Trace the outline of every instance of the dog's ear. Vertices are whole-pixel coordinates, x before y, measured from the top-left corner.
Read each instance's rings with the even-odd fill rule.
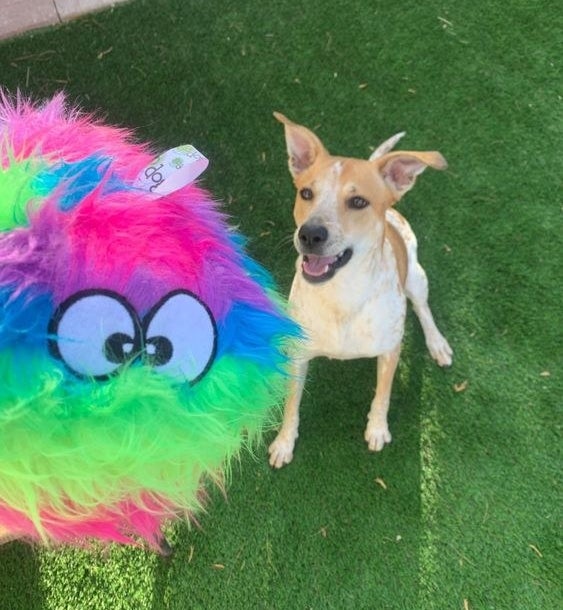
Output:
[[[447,168],[447,163],[444,157],[437,151],[420,152],[410,151],[409,152],[397,151],[372,160],[384,180],[393,193],[396,201],[397,201],[414,186],[417,176],[421,174],[428,166],[439,170],[443,170]]]
[[[310,167],[320,155],[328,154],[322,143],[315,134],[305,127],[292,122],[281,113],[274,112],[274,117],[284,125],[288,159],[289,170],[294,178]]]

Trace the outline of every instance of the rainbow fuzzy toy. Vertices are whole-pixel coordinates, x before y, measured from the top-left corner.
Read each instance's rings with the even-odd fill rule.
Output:
[[[0,533],[48,542],[75,542],[88,537],[125,543],[142,539],[159,549],[163,522],[197,511],[206,480],[220,481],[231,457],[261,430],[284,385],[284,345],[298,331],[281,309],[267,274],[243,252],[241,237],[231,230],[207,193],[192,184],[160,197],[132,185],[154,157],[146,146],[134,143],[130,132],[105,125],[66,106],[62,94],[41,106],[2,94],[0,104]]]

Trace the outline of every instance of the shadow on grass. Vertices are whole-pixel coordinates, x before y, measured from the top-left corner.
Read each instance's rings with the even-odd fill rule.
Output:
[[[39,563],[33,547],[20,542],[11,542],[0,547],[0,609],[5,610],[40,610],[43,606],[43,599],[39,585]]]
[[[166,607],[166,602],[167,590],[169,582],[169,575],[175,551],[175,548],[170,556],[162,556],[158,557],[156,566],[154,572],[153,599],[151,607],[151,610],[161,610]]]
[[[348,362],[318,360],[312,365],[303,403],[299,442],[293,463],[277,472],[268,467],[266,446],[260,449],[255,460],[244,458],[241,469],[234,471],[227,498],[215,497],[202,521],[202,529],[177,528],[174,554],[170,563],[161,560],[156,572],[153,610],[193,608],[258,607],[266,609],[301,607],[354,608],[373,607],[373,599],[380,600],[379,608],[419,607],[421,577],[434,576],[421,568],[427,536],[421,505],[421,434],[429,406],[421,397],[428,373],[432,367],[418,322],[413,315],[409,319],[401,369],[395,381],[389,420],[394,440],[382,453],[369,453],[362,437],[375,383],[375,358]],[[376,480],[385,481],[386,490]],[[265,444],[274,436],[268,433]],[[410,576],[405,587],[405,573]]]

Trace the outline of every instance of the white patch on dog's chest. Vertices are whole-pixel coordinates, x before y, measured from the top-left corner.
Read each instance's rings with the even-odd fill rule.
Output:
[[[298,274],[295,278],[290,297],[291,312],[304,329],[309,339],[305,347],[308,357],[324,356],[337,359],[349,359],[365,357],[374,357],[393,350],[402,340],[406,307],[406,300],[394,270],[390,270],[371,279],[371,286],[350,286],[348,290],[337,290],[338,298],[331,284],[336,278],[323,285],[310,285]]]

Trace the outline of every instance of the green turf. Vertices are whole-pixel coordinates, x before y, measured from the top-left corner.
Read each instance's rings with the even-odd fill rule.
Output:
[[[109,122],[137,127],[140,135],[164,148],[190,141],[212,160],[205,181],[251,240],[251,252],[272,271],[285,291],[290,284],[293,260],[290,243],[292,187],[287,173],[282,127],[270,117],[274,109],[316,129],[332,152],[367,157],[370,147],[404,128],[404,148],[439,149],[451,164],[447,173],[427,172],[400,206],[419,236],[421,260],[431,280],[431,301],[437,321],[455,350],[455,366],[443,372],[430,361],[417,320],[409,316],[404,352],[394,388],[390,417],[394,443],[381,454],[369,454],[362,439],[374,381],[373,361],[313,363],[304,401],[301,434],[294,463],[277,473],[268,468],[265,447],[235,466],[227,500],[215,493],[199,529],[175,528],[176,555],[168,561],[139,550],[117,548],[105,553],[34,551],[15,542],[0,548],[0,608],[9,610],[299,609],[464,609],[547,610],[561,608],[563,567],[560,531],[561,513],[562,280],[561,160],[563,156],[562,69],[563,32],[560,7],[554,2],[528,0],[457,2],[451,0],[263,2],[256,0],[136,0],[119,8],[0,45],[1,84],[45,96],[63,87],[87,109],[102,109]]]

